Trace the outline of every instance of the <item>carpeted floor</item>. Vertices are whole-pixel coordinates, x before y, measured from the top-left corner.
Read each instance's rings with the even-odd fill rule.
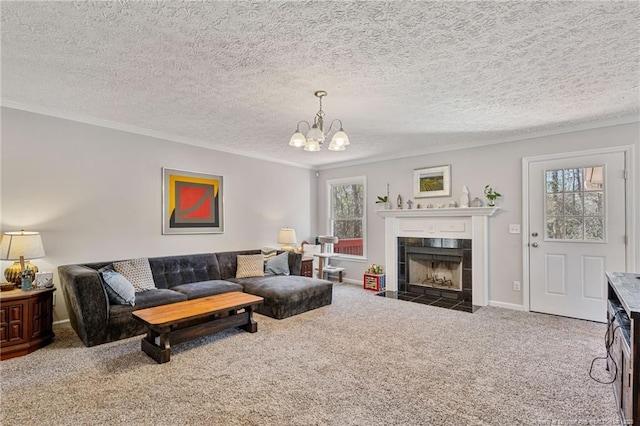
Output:
[[[572,319],[486,307],[472,314],[380,297],[350,284],[335,284],[333,305],[280,321],[256,314],[258,333],[231,330],[173,347],[171,362],[160,365],[140,351],[139,337],[87,349],[69,327],[57,327],[54,343],[27,356],[1,362],[1,424],[165,424],[252,425],[588,425],[619,425],[611,385],[601,385],[589,378],[588,371],[592,358],[602,355],[605,325]],[[597,374],[605,380],[604,364],[598,364]]]

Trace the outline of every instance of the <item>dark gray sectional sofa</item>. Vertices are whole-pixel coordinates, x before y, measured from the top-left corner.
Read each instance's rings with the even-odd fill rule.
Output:
[[[236,278],[237,255],[261,254],[259,250],[214,253],[148,258],[156,288],[136,294],[135,305],[111,305],[98,270],[114,262],[105,262],[59,266],[58,272],[71,324],[75,331],[87,347],[146,333],[144,326],[130,315],[135,310],[233,291],[241,291],[263,297],[265,301],[255,312],[278,319],[285,318],[330,304],[332,300],[332,282],[300,276],[301,254],[290,252],[288,256],[290,275],[243,278]]]

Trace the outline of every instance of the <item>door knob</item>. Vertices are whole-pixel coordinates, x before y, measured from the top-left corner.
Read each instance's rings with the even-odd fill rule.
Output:
[[[531,244],[532,247],[537,248],[539,246],[538,243],[535,242]]]
[[[537,237],[538,235],[538,233],[537,232],[533,232],[531,235],[533,236],[531,237]]]

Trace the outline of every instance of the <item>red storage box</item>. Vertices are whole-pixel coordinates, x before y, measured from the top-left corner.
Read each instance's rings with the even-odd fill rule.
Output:
[[[367,290],[381,291],[385,291],[385,274],[374,274],[364,273],[363,288]]]

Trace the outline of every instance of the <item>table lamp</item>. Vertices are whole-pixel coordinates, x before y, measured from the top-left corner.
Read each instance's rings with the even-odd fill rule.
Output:
[[[282,250],[286,251],[290,251],[295,250],[295,246],[294,246],[297,242],[296,234],[294,228],[288,228],[284,227],[280,229],[277,241],[278,243],[283,244]]]
[[[0,259],[5,260],[15,260],[14,264],[7,268],[4,273],[5,279],[19,286],[22,276],[28,265],[29,270],[32,271],[34,277],[38,270],[36,266],[31,264],[27,259],[43,258],[45,254],[40,234],[37,232],[26,232],[22,230],[17,232],[5,232],[2,236],[0,243]]]

